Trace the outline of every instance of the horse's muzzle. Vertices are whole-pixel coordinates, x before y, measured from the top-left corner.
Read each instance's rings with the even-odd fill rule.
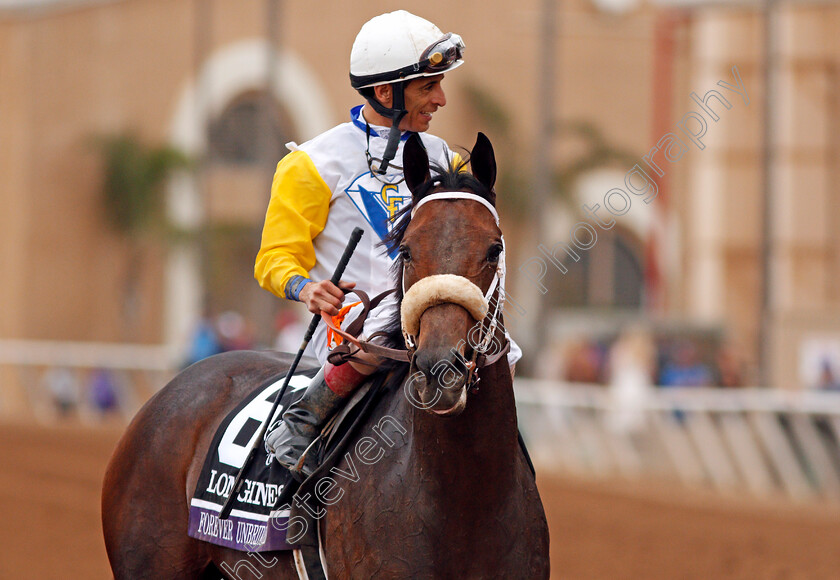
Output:
[[[413,361],[415,367],[424,380],[415,382],[416,394],[424,410],[443,416],[455,416],[464,410],[467,400],[467,391],[466,384],[469,373],[462,357],[456,352],[442,348],[428,348],[417,351]]]

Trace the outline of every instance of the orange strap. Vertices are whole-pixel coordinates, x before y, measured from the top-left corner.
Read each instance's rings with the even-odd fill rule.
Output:
[[[341,335],[333,330],[334,327],[339,330],[347,314],[351,309],[357,305],[362,303],[361,301],[357,301],[340,309],[339,314],[331,318],[332,325],[328,325],[327,332],[327,339],[328,345],[333,345],[333,341],[336,346],[342,343],[344,339]]]

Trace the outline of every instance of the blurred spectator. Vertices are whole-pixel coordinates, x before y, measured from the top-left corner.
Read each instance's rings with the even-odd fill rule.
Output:
[[[661,386],[667,387],[690,386],[712,386],[714,382],[710,368],[700,360],[697,347],[690,340],[679,340],[671,349],[670,354],[662,368],[659,381]]]
[[[718,350],[716,354],[716,363],[717,385],[724,388],[739,387],[744,386],[745,364],[743,358],[735,347],[725,342]]]
[[[566,355],[566,373],[564,379],[571,382],[592,383],[603,383],[604,350],[595,342],[588,340],[581,340],[569,344]]]
[[[98,369],[93,372],[90,388],[90,397],[91,403],[94,409],[103,414],[107,413],[116,409],[118,405],[117,392],[112,373],[105,369]]]
[[[607,418],[609,427],[618,433],[635,433],[644,428],[646,403],[653,388],[656,349],[650,334],[640,329],[636,329],[621,334],[610,349],[609,368],[609,389],[612,400],[612,408]]]
[[[192,336],[189,349],[185,363],[185,367],[213,355],[223,352],[222,344],[214,326],[206,316],[198,322]]]
[[[54,404],[60,415],[67,416],[75,410],[79,402],[79,392],[78,383],[73,373],[68,369],[60,367],[56,367],[48,369],[44,376],[44,383],[51,397]]]
[[[245,318],[237,312],[233,311],[226,311],[219,315],[217,321],[217,327],[222,350],[226,352],[234,350],[247,350],[253,348],[254,344],[252,332]]]
[[[818,388],[824,390],[836,391],[840,390],[840,379],[835,374],[830,360],[826,359],[822,361],[821,367],[820,378]]]
[[[277,315],[275,319],[275,328],[277,333],[274,344],[274,349],[281,352],[296,353],[301,346],[306,328],[300,320],[296,311],[291,309],[283,309]]]

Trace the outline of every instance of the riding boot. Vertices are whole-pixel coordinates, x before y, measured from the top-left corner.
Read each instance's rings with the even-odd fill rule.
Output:
[[[327,362],[324,367],[317,373],[301,398],[290,406],[283,414],[283,422],[267,435],[265,442],[268,449],[273,453],[280,464],[288,469],[297,477],[308,477],[317,467],[317,462],[311,453],[306,452],[320,433],[324,425],[366,377],[347,364],[337,367]]]

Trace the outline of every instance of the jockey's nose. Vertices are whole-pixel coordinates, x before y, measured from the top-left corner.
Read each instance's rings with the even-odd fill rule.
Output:
[[[445,93],[441,85],[439,83],[435,89],[434,93],[432,97],[432,102],[439,107],[444,107],[446,104],[446,98]]]

